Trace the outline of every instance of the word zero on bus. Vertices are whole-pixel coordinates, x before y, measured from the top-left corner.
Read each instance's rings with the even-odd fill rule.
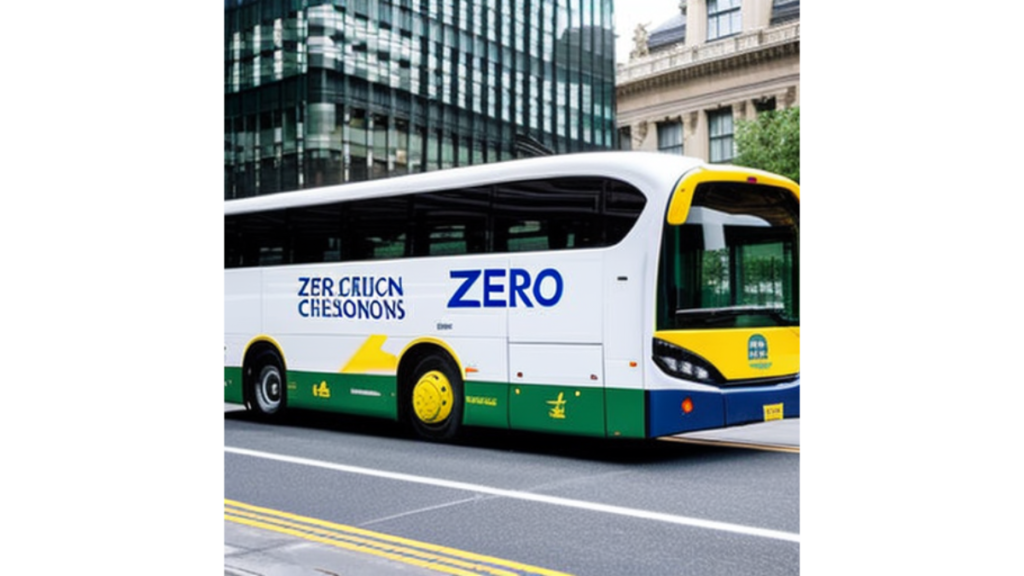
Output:
[[[500,268],[487,269],[455,270],[450,271],[450,278],[463,280],[448,302],[447,308],[495,308],[518,307],[520,302],[531,309],[534,305],[529,296],[530,292],[541,307],[552,307],[559,302],[563,294],[564,282],[560,273],[552,268],[541,270],[534,279],[528,270],[517,268],[507,270]],[[545,279],[548,285],[553,285],[553,291],[550,296],[544,294]],[[481,277],[480,288],[475,289]],[[503,283],[507,276],[508,284]],[[474,298],[469,298],[471,291]]]

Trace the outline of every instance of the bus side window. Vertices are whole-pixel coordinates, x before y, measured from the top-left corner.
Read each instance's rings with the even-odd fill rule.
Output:
[[[496,238],[507,238],[507,250],[511,252],[535,250],[584,248],[602,245],[602,232],[600,214],[600,202],[603,184],[600,179],[583,177],[528,181],[498,185],[495,202],[496,212],[495,218]]]
[[[227,269],[243,266],[242,237],[238,229],[238,216],[229,216],[225,218],[225,258],[224,267]]]
[[[490,210],[490,190],[486,187],[421,194],[415,197],[413,211],[413,225],[415,230],[412,252],[414,256],[476,254],[486,253],[489,249],[488,219]]]
[[[235,230],[238,236],[236,261],[242,266],[264,266],[284,264],[286,256],[287,230],[285,224],[285,215],[283,211],[276,211],[264,213],[238,216],[236,221]]]
[[[517,252],[548,249],[546,231],[542,231],[544,227],[541,221],[537,205],[533,203],[536,196],[527,183],[516,182],[500,184],[496,188],[494,205],[495,209],[494,219],[496,251]]]
[[[550,248],[550,236],[543,223],[539,220],[520,220],[511,222],[511,225],[506,228],[507,246],[507,252],[515,252],[545,250]]]
[[[340,236],[341,218],[341,206],[336,204],[327,206],[313,206],[289,211],[289,226],[292,232],[291,263],[308,263],[335,262],[341,260],[341,240]]]
[[[615,180],[608,180],[606,184],[603,214],[604,212],[605,245],[613,245],[618,243],[627,235],[641,215],[646,203],[646,198],[639,190],[628,184]]]
[[[397,258],[409,255],[409,236],[406,231],[410,228],[409,197],[385,197],[358,201],[348,204],[343,223],[342,260],[359,260]]]

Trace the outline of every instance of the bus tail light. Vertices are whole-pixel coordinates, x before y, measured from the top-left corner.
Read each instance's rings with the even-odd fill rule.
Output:
[[[682,410],[684,414],[688,414],[693,411],[694,406],[691,397],[686,397],[683,401],[681,405]]]

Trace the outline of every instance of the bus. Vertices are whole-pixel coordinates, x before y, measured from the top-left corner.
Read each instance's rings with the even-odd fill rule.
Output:
[[[225,201],[225,402],[241,404],[268,421],[290,408],[387,418],[405,423],[422,439],[448,440],[473,426],[613,438],[645,439],[799,416],[799,185],[768,172],[658,153],[630,151],[582,153],[516,160]]]

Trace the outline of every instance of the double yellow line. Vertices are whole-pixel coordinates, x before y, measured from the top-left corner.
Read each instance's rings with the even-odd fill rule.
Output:
[[[564,573],[460,550],[371,531],[225,499],[225,520],[249,526],[289,535],[315,542],[361,553],[368,554],[457,576],[523,576],[527,575],[548,576],[570,576]]]

